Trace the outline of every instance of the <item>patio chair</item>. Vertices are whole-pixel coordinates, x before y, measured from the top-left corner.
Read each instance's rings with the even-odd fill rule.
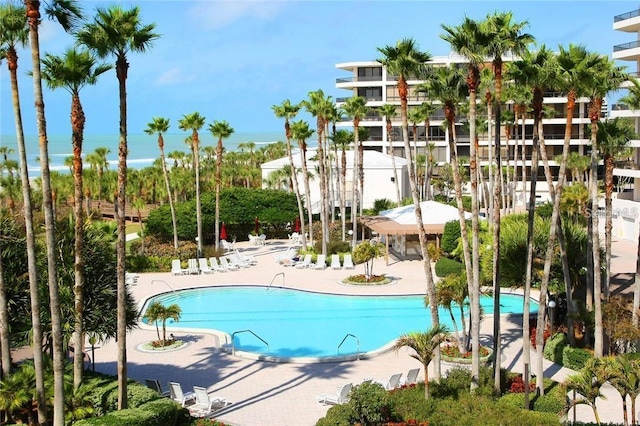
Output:
[[[171,394],[170,393],[169,389],[163,389],[158,379],[145,379],[145,385],[149,388],[156,391],[159,394],[163,396],[168,396]]]
[[[174,382],[169,382],[170,398],[175,401],[181,404],[182,407],[186,407],[188,401],[189,402],[195,403],[195,399],[196,397],[194,392],[183,392],[182,388],[180,383]]]
[[[227,240],[223,239],[221,241],[220,239],[221,247],[226,251],[230,251],[234,249],[235,247],[236,246],[232,243],[229,243]]]
[[[257,245],[264,246],[266,242],[266,236],[265,234],[261,234],[258,236]]]
[[[172,265],[171,274],[174,275],[182,275],[184,274],[184,270],[181,268],[181,264],[180,259],[173,259],[172,261]]]
[[[338,270],[342,268],[340,261],[339,255],[337,254],[332,254],[331,257],[331,269]]]
[[[317,396],[316,399],[317,403],[325,405],[330,404],[342,404],[348,402],[350,392],[353,386],[352,383],[348,383],[338,388],[335,394],[322,394]]]
[[[316,261],[313,267],[315,269],[326,269],[327,265],[326,264],[326,255],[320,254],[318,254]]]
[[[214,272],[210,267],[206,259],[207,258],[199,258],[198,260],[198,264],[200,272],[205,274],[209,274]]]
[[[233,252],[226,254],[227,262],[231,265],[235,265],[238,269],[243,268],[247,268],[251,266],[251,263],[248,262],[243,260]]]
[[[242,263],[248,263],[252,265],[257,263],[256,257],[252,256],[248,256],[243,254],[236,248],[230,255],[231,257],[235,257],[237,259]]]
[[[131,285],[136,285],[139,277],[139,275],[134,273],[125,272],[125,278],[126,284]]]
[[[206,388],[195,386],[193,388],[195,395],[195,404],[189,407],[189,410],[194,412],[198,415],[204,417],[219,409],[223,408],[229,404],[226,398],[218,396],[209,396]]]
[[[193,258],[188,260],[188,264],[187,273],[190,274],[200,274],[200,271],[197,259]]]
[[[351,254],[345,254],[343,258],[343,268],[346,269],[354,269],[354,266]]]
[[[221,265],[216,257],[210,257],[209,260],[210,266],[214,271],[221,272],[228,272],[228,268],[225,266]]]
[[[292,263],[293,258],[295,257],[297,253],[297,249],[290,245],[286,251],[287,252],[275,254],[273,257],[277,263],[282,264],[291,265]]]
[[[383,386],[386,390],[389,390],[396,389],[399,385],[402,374],[403,373],[397,373],[392,375],[391,375],[388,381],[387,382],[377,381],[376,382]]]
[[[218,259],[220,263],[221,266],[225,268],[229,271],[233,271],[241,269],[240,268],[240,266],[234,264],[229,262],[227,256],[223,256]]]
[[[312,255],[310,254],[305,254],[303,260],[296,263],[296,268],[301,269],[308,268],[311,264],[312,266]]]
[[[417,382],[417,378],[420,371],[419,367],[414,369],[410,369],[407,373],[406,379],[402,380],[401,379],[400,385],[411,385],[416,383]]]

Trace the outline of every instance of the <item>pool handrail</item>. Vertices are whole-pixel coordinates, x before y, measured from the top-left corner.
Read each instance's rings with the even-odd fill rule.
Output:
[[[270,283],[268,287],[267,288],[267,292],[271,287],[277,276],[282,275],[283,279],[282,287],[283,286],[284,288],[285,284],[285,274],[284,272],[280,272],[276,274],[275,274]]]
[[[250,329],[245,329],[247,330],[241,330],[233,332],[231,336],[231,341],[232,355],[235,355],[235,347],[234,338],[236,334],[247,332],[252,334],[253,335],[267,346],[267,351],[271,350],[270,349],[268,342],[267,342]]]
[[[164,280],[155,279],[151,281],[151,287],[153,287],[153,283],[156,282],[164,283],[174,294],[176,291],[176,290],[172,288],[169,284],[169,283]]]
[[[340,351],[339,350],[342,345],[346,340],[348,337],[352,337],[356,340],[357,354],[357,360],[360,360],[359,340],[360,339],[356,336],[350,333],[347,333],[344,337],[340,343],[337,348],[337,351]]]

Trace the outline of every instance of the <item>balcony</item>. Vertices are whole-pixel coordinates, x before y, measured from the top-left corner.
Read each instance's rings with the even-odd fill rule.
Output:
[[[369,102],[381,102],[382,100],[382,96],[368,96],[370,97],[365,97],[366,101]],[[346,103],[348,99],[352,98],[350,97],[336,97],[335,100],[337,104]]]
[[[640,9],[632,11],[615,16],[614,17],[613,29],[616,30],[628,32],[637,32],[640,28]]]
[[[628,105],[620,103],[615,103],[617,104],[612,104],[611,108],[610,117],[613,118],[621,117],[619,118],[628,117],[626,118],[632,117],[636,117],[640,116],[640,111],[632,110]]]
[[[382,81],[382,76],[354,76],[350,77],[338,78],[336,80],[336,84],[344,83],[359,82],[361,82]]]
[[[612,54],[614,60],[635,60],[640,57],[640,39],[632,42],[617,45],[613,47],[613,56]]]

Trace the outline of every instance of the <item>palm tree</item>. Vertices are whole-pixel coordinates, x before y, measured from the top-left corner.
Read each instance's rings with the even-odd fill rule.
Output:
[[[342,108],[347,117],[351,119],[353,123],[354,147],[353,157],[354,161],[352,172],[352,198],[351,217],[353,229],[352,242],[352,246],[355,246],[357,239],[357,220],[358,206],[360,209],[360,213],[362,213],[362,206],[364,179],[363,164],[363,153],[360,148],[361,145],[359,129],[361,119],[366,115],[370,108],[366,106],[366,98],[359,96],[348,98]]]
[[[485,36],[478,23],[467,17],[458,27],[442,25],[445,34],[440,35],[442,39],[449,42],[453,51],[463,56],[469,61],[467,69],[467,84],[469,92],[469,127],[470,141],[476,141],[476,106],[480,72],[480,65],[484,60],[480,47],[487,44],[482,40]],[[466,275],[470,277],[469,286],[470,307],[471,317],[472,369],[472,378],[470,387],[473,392],[478,386],[479,374],[480,340],[479,342],[480,312],[479,300],[480,294],[479,265],[478,207],[478,180],[477,155],[475,143],[470,143],[470,162],[469,169],[471,185],[472,231],[472,245],[470,249],[470,254],[472,274]],[[461,227],[464,218],[460,217]],[[465,253],[465,259],[469,257]]]
[[[28,32],[25,27],[26,21],[26,8],[7,4],[0,7],[0,58],[6,59],[10,75],[13,107],[20,164],[20,172],[25,220],[31,312],[35,378],[35,389],[38,408],[38,418],[41,423],[47,422],[43,362],[43,351],[42,347],[43,337],[40,310],[40,300],[38,284],[38,275],[36,263],[35,238],[31,189],[27,165],[27,160],[22,119],[17,74],[18,64],[17,47],[26,45]]]
[[[125,11],[120,5],[112,5],[108,9],[98,8],[92,22],[86,24],[76,35],[79,43],[85,45],[101,58],[112,56],[116,58],[115,68],[118,81],[119,107],[119,134],[117,189],[117,206],[116,213],[118,233],[118,239],[116,243],[117,267],[118,321],[117,328],[118,356],[117,368],[118,378],[118,409],[124,409],[128,407],[127,394],[126,320],[126,290],[125,269],[126,247],[126,220],[125,215],[128,148],[127,141],[127,99],[126,84],[129,66],[127,58],[129,53],[145,53],[159,36],[154,32],[155,24],[143,25],[140,18],[140,10],[137,6]]]
[[[604,162],[605,214],[605,270],[603,286],[606,300],[609,296],[609,287],[611,272],[612,219],[612,196],[614,187],[613,174],[614,165],[616,158],[628,151],[629,141],[635,138],[635,133],[631,127],[618,119],[615,119],[597,123],[598,127],[598,132],[597,137],[599,150]]]
[[[395,183],[397,200],[397,206],[401,205],[402,199],[399,187],[399,183],[397,170],[395,162],[395,158],[393,146],[392,135],[393,126],[392,125],[392,119],[395,117],[397,109],[395,105],[391,104],[386,104],[378,108],[378,112],[385,117],[386,122],[387,140],[389,147],[389,154],[391,157]]]
[[[346,150],[354,142],[354,135],[351,131],[340,129],[332,136],[333,144],[336,150],[340,149],[341,153],[339,160],[336,153],[336,163],[339,163],[338,170],[339,168],[340,194],[339,198],[340,202],[340,213],[342,225],[342,240],[346,242],[346,171],[347,167]]]
[[[412,123],[413,142],[414,174],[417,184],[418,180],[418,152],[417,148],[418,142],[418,123],[422,123],[424,120],[424,113],[420,109],[416,108],[408,109],[407,116],[407,120]],[[421,193],[421,191],[418,192]]]
[[[74,388],[78,388],[82,382],[82,375],[84,368],[84,326],[83,321],[85,281],[84,276],[83,239],[83,228],[84,224],[83,205],[82,150],[84,131],[85,117],[80,97],[80,90],[87,85],[96,85],[99,76],[111,69],[110,65],[97,63],[96,58],[88,51],[71,48],[65,51],[63,56],[46,55],[42,62],[43,66],[42,77],[52,89],[63,88],[71,94],[71,113],[73,160],[75,235],[75,284],[74,288],[75,298],[75,303],[74,362]]]
[[[215,233],[216,237],[215,246],[217,250],[219,247],[219,243],[220,209],[220,194],[222,182],[222,167],[223,145],[223,140],[234,134],[234,130],[227,121],[223,120],[224,121],[215,121],[209,125],[209,130],[215,138],[218,138],[216,152],[216,176],[215,180],[216,186],[215,225]]]
[[[606,375],[607,380],[616,390],[620,394],[622,401],[622,408],[624,423],[625,426],[629,425],[627,403],[627,396],[630,396],[632,403],[632,414],[635,407],[635,400],[638,394],[639,389],[640,377],[638,372],[640,367],[640,362],[628,358],[624,356],[608,357],[602,358],[602,368]],[[635,424],[635,416],[634,414],[632,424]]]
[[[496,179],[502,176],[501,155],[501,114],[503,67],[503,56],[507,53],[519,55],[526,50],[528,45],[534,42],[534,37],[521,31],[527,25],[527,21],[516,23],[512,22],[513,16],[511,12],[498,12],[488,16],[482,24],[487,36],[482,38],[487,43],[482,46],[483,53],[492,58],[493,73],[495,82],[494,105],[493,109],[495,114],[495,139]],[[494,342],[494,388],[500,392],[500,366],[501,346],[500,323],[500,273],[499,269],[500,249],[500,219],[501,211],[500,207],[502,185],[494,181],[493,236],[494,241],[493,254],[494,318],[493,338]]]
[[[155,323],[158,337],[163,347],[164,347],[166,340],[166,320],[172,319],[177,322],[180,319],[182,311],[178,304],[172,304],[168,306],[164,306],[159,302],[153,302],[147,309],[143,318],[151,323]],[[162,323],[162,339],[160,335],[157,322],[159,321]]]
[[[198,131],[205,125],[205,117],[201,116],[197,111],[193,113],[183,115],[183,118],[178,121],[178,127],[182,130],[187,131],[191,131],[190,141],[193,153],[193,167],[195,175],[196,210],[197,238],[197,256],[202,257],[202,211],[200,193],[201,192],[199,151],[200,153],[199,136]]]
[[[596,403],[597,398],[606,399],[605,395],[601,391],[602,386],[606,383],[607,379],[602,373],[602,360],[595,358],[590,358],[580,372],[568,376],[562,384],[569,391],[574,391],[581,396],[579,399],[568,399],[568,404],[565,410],[567,412],[576,405],[581,404],[585,404],[592,408],[597,425],[600,424],[600,418],[597,410]]]
[[[409,355],[422,363],[425,373],[425,399],[429,399],[429,386],[428,367],[432,360],[436,359],[436,355],[439,351],[439,346],[446,338],[447,328],[443,325],[436,325],[425,332],[411,332],[403,335],[395,342],[394,347],[396,351],[406,346],[416,351]]]
[[[425,136],[425,152],[426,156],[425,169],[425,178],[423,192],[423,199],[428,200],[432,200],[431,181],[433,173],[433,168],[435,164],[433,160],[433,150],[436,146],[429,143],[430,123],[430,117],[436,110],[436,106],[430,102],[426,101],[416,107],[420,112],[424,120]]]
[[[295,194],[298,203],[299,217],[304,218],[304,208],[301,195],[294,163],[291,146],[291,142],[292,134],[290,122],[297,114],[301,106],[291,104],[290,100],[286,99],[281,105],[273,105],[272,109],[277,118],[284,118],[285,122],[284,126],[286,139],[287,153],[292,171],[292,177]],[[307,248],[306,237],[306,230],[305,222],[301,221],[302,246]]]
[[[311,130],[308,123],[302,120],[298,120],[291,123],[292,138],[296,140],[300,149],[301,163],[303,174],[305,193],[305,199],[307,203],[308,223],[310,244],[313,245],[312,209],[310,196],[309,173],[307,165],[307,159],[306,155],[307,151],[307,144],[306,140],[313,135],[313,130]]]
[[[174,239],[174,250],[178,250],[178,242],[177,223],[173,197],[166,165],[166,162],[164,150],[164,140],[163,136],[168,130],[170,126],[169,119],[161,117],[153,117],[152,122],[148,123],[145,132],[150,135],[157,134],[158,136],[158,146],[160,150],[161,160],[161,165],[164,178],[171,213]]]
[[[409,179],[412,195],[420,244],[423,257],[423,261],[426,280],[427,293],[430,303],[432,325],[438,327],[439,319],[431,261],[427,246],[427,237],[422,216],[412,155],[410,147],[407,111],[408,79],[413,77],[424,76],[427,62],[431,59],[429,52],[421,52],[413,39],[404,39],[397,42],[395,46],[386,46],[377,50],[384,56],[377,61],[384,65],[389,73],[398,77],[397,85],[400,98],[400,106],[404,148],[409,174]],[[436,347],[435,359],[436,363],[435,368],[436,380],[440,379],[440,352]]]

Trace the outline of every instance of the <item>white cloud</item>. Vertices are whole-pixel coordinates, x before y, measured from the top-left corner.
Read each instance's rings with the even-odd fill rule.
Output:
[[[195,22],[207,30],[216,30],[230,25],[237,21],[246,18],[254,18],[260,20],[267,21],[277,16],[279,12],[285,5],[286,1],[260,0],[203,0],[194,2],[194,6],[189,9],[187,13],[190,18],[195,19]]]
[[[154,86],[165,86],[174,85],[191,81],[195,78],[191,75],[186,75],[180,67],[174,67],[165,71],[157,77],[154,81]]]

